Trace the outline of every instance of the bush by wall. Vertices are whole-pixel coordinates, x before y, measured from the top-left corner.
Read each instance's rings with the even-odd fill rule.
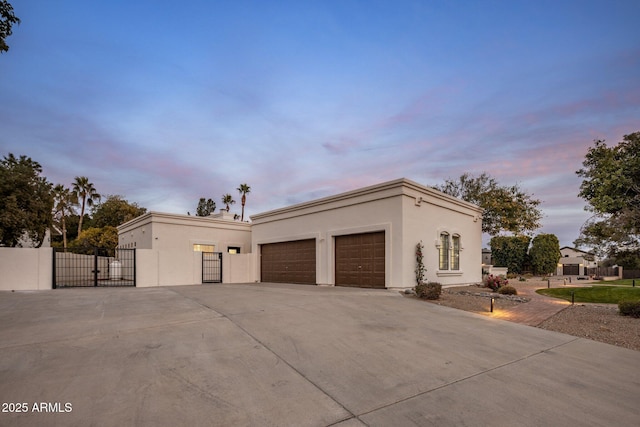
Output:
[[[414,289],[418,297],[430,300],[436,300],[440,297],[442,290],[442,285],[437,282],[427,282],[416,285]]]

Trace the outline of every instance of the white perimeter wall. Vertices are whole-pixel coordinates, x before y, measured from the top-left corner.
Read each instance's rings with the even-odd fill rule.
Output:
[[[136,249],[136,265],[137,287],[192,285],[202,283],[202,253],[193,251]],[[53,273],[52,261],[53,253],[52,248],[0,248],[0,291],[8,291],[41,290],[52,289]],[[254,254],[233,254],[223,253],[223,283],[246,283],[255,281]]]
[[[198,252],[179,250],[165,250],[137,249],[136,254],[136,261],[137,287],[172,286],[202,284],[202,253]],[[223,253],[223,283],[246,283],[255,281],[254,270],[254,254],[233,254]]]
[[[8,291],[15,290],[37,290],[52,289],[52,260],[53,248],[0,248],[0,290]]]

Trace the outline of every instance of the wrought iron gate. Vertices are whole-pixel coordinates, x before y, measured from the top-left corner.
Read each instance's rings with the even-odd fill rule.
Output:
[[[222,252],[202,252],[202,283],[222,283]]]
[[[126,249],[76,248],[70,249],[54,248],[53,255],[53,289],[68,287],[107,287],[136,286],[136,262],[135,249]]]

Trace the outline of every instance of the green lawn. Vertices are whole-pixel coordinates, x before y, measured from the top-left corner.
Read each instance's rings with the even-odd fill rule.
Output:
[[[627,286],[631,287],[634,279],[619,279],[621,280],[609,281],[603,281],[593,282],[594,284],[598,284],[616,286]],[[640,279],[635,279],[635,283],[636,287],[640,287]]]
[[[597,286],[589,287],[577,287],[575,288],[569,287],[545,289],[540,289],[536,291],[537,293],[571,301],[571,293],[574,292],[575,302],[594,303],[604,303],[617,304],[620,300],[631,301],[640,301],[640,284],[636,282],[636,287]]]

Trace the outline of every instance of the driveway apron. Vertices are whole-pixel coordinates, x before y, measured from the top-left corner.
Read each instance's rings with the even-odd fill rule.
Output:
[[[68,290],[0,294],[0,396],[3,402],[27,402],[30,411],[0,413],[0,425],[307,425],[312,426],[401,425],[635,425],[640,415],[637,397],[640,393],[639,352],[405,298],[395,291],[271,284],[243,284],[140,289]],[[71,403],[72,411],[33,412],[33,403]]]

